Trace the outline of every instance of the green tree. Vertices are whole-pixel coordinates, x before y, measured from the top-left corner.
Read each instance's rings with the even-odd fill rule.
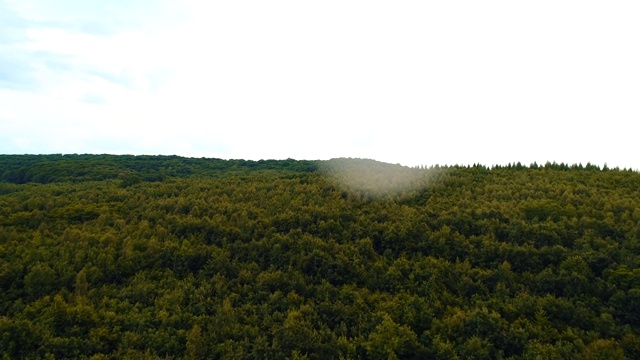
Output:
[[[597,339],[588,345],[585,349],[583,353],[583,359],[588,360],[625,360],[624,350],[614,341],[606,339]]]
[[[89,282],[88,284],[87,278],[86,269],[83,268],[76,276],[75,282],[74,284],[74,288],[76,292],[76,295],[83,297],[87,296],[89,287]]]
[[[48,264],[42,263],[38,263],[30,268],[29,272],[25,275],[24,282],[26,291],[33,299],[38,298],[51,293],[58,287],[57,282],[57,276],[55,272]]]
[[[186,350],[185,354],[187,359],[201,359],[205,358],[206,352],[206,344],[205,339],[202,334],[202,330],[200,326],[196,324],[192,328],[187,335],[186,346]]]
[[[420,350],[416,334],[409,328],[403,325],[397,325],[389,315],[384,314],[382,322],[376,327],[374,331],[370,333],[366,342],[364,345],[368,355],[372,359],[397,359],[418,358]]]

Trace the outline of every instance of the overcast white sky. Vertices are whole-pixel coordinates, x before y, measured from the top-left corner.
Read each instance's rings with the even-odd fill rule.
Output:
[[[592,163],[640,169],[637,133],[640,121],[640,1],[490,1],[305,1],[59,0],[0,0],[0,154],[85,153],[174,154],[186,156],[256,159],[358,157],[408,165],[532,162]]]

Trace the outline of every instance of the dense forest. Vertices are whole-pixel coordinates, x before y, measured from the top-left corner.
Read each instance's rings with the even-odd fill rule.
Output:
[[[637,171],[551,163],[540,165],[406,167],[361,159],[254,161],[156,156],[74,155],[0,155],[0,353],[7,359],[52,358],[131,359],[254,359],[640,359],[640,175]]]

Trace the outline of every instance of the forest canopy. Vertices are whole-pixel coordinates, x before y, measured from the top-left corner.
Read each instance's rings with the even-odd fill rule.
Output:
[[[8,358],[151,358],[442,359],[611,359],[640,358],[640,174],[630,170],[550,163],[540,165],[407,167],[363,159],[335,159],[327,161],[269,160],[252,161],[162,156],[92,155],[0,155],[0,353]]]

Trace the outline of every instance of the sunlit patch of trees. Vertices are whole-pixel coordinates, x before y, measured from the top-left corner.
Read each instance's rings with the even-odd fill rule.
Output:
[[[58,155],[0,155],[0,353],[7,358],[206,358],[387,359],[391,358],[478,359],[609,359],[640,358],[640,175],[635,171],[566,164],[408,168],[361,159],[256,161],[184,158],[169,156]]]

